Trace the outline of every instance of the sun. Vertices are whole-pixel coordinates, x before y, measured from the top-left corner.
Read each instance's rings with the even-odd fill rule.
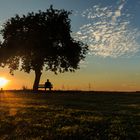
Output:
[[[10,80],[5,79],[7,78],[1,77],[0,78],[0,87],[1,87],[5,86],[8,82]]]

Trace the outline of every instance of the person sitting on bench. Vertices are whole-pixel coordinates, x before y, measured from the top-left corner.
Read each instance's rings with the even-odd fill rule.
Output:
[[[45,92],[47,87],[48,88],[49,88],[50,91],[53,87],[50,81],[49,80],[48,78],[46,83],[45,81]]]

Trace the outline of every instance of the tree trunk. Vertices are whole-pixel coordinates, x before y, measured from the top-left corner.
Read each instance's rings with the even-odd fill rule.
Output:
[[[35,78],[33,86],[33,90],[36,91],[38,90],[38,86],[40,81],[41,73],[42,75],[41,70],[35,70]]]

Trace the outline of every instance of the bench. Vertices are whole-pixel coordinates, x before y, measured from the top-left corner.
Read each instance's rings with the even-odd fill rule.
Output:
[[[53,88],[52,84],[50,85],[40,84],[39,83],[38,88],[44,88],[46,92],[47,87],[51,92],[52,87]]]

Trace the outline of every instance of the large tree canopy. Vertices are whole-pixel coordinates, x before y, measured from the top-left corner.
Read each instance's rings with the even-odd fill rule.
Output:
[[[56,73],[60,72],[60,73],[68,71],[74,71],[79,68],[79,62],[84,59],[87,51],[88,47],[81,42],[73,39],[71,35],[71,29],[69,15],[72,13],[63,9],[59,10],[55,9],[54,10],[52,6],[44,12],[40,11],[36,13],[32,12],[22,16],[17,15],[9,19],[4,25],[1,33],[3,37],[3,41],[0,45],[0,58],[1,66],[8,66],[12,75],[13,71],[19,69],[23,70],[28,73],[32,70],[35,71],[35,79],[33,87],[34,90],[37,90],[43,68],[52,71]]]

